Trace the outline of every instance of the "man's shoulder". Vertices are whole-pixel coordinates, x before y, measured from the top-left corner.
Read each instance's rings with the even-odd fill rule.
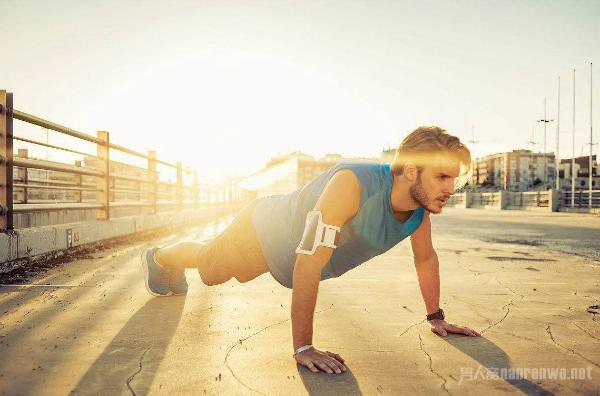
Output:
[[[370,184],[373,179],[377,179],[382,180],[389,169],[389,164],[385,164],[370,162],[343,162],[336,165],[334,171],[336,173],[346,169],[352,171],[356,176],[361,184]]]
[[[336,189],[338,193],[345,194],[356,193],[360,194],[360,190],[361,184],[360,177],[357,173],[355,169],[342,167],[337,169],[328,182],[328,188],[332,188]]]
[[[371,171],[383,171],[387,167],[388,169],[390,165],[386,163],[382,163],[370,161],[363,161],[357,160],[355,161],[344,161],[336,164],[335,168],[340,169],[345,168],[349,168],[358,170]]]
[[[389,165],[385,164],[370,162],[344,162],[336,165],[334,174],[343,173],[338,175],[344,182],[344,184],[351,184],[353,189],[360,194],[362,203],[371,196],[379,192],[386,187],[389,177]]]

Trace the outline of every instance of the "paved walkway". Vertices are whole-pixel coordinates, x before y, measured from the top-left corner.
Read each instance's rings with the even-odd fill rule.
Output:
[[[492,216],[496,234],[510,239],[512,215],[527,223],[528,214],[450,211],[434,218],[435,244],[442,265],[442,304],[450,321],[471,326],[483,332],[482,338],[434,335],[423,320],[423,308],[408,241],[340,278],[321,283],[315,326],[315,345],[341,354],[347,360],[348,372],[340,375],[314,374],[297,366],[291,356],[289,311],[292,293],[265,275],[247,284],[229,283],[211,288],[202,285],[196,272],[188,270],[191,286],[187,297],[152,298],[144,288],[137,254],[146,246],[186,238],[201,238],[215,230],[200,228],[158,240],[120,245],[61,266],[33,279],[26,287],[0,287],[0,395],[131,394],[313,395],[486,394],[600,394],[600,318],[585,311],[588,306],[600,303],[600,261],[514,240],[510,243],[486,240],[462,232],[476,216]],[[563,368],[567,377],[575,373],[583,379],[535,379],[532,372],[526,379],[493,379],[493,375],[523,368]],[[588,228],[600,230],[599,218],[578,217]],[[557,214],[550,223],[558,226],[562,220]]]

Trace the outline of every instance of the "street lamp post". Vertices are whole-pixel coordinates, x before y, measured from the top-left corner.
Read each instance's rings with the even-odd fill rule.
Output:
[[[556,136],[556,142],[555,165],[555,170],[556,190],[560,190],[559,171],[559,167],[560,161],[559,156],[560,122],[560,75],[558,78],[558,96],[557,113]]]
[[[576,124],[575,119],[576,91],[576,69],[573,69],[573,108],[572,131],[572,147],[571,170],[571,207],[574,208],[575,188],[575,128]]]
[[[589,141],[590,149],[588,170],[588,206],[591,210],[592,206],[592,185],[593,180],[592,176],[593,164],[593,145],[594,147],[593,138],[592,124],[593,118],[593,105],[592,107],[593,90],[592,77],[593,79],[592,67],[592,63],[590,63],[590,143]]]
[[[544,124],[544,128],[543,151],[544,173],[543,179],[544,187],[545,188],[547,184],[547,170],[548,166],[547,162],[546,153],[547,150],[546,145],[547,140],[546,137],[547,136],[546,127],[547,123],[555,121],[553,119],[551,120],[547,119],[547,107],[546,103],[547,101],[545,97],[544,99],[544,118],[536,121],[539,122],[543,122]]]

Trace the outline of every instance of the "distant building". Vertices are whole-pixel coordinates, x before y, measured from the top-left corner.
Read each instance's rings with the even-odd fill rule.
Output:
[[[589,189],[589,156],[583,156],[581,157],[576,157],[574,169],[575,175],[575,189]],[[571,168],[572,164],[572,158],[561,159],[559,166],[559,185],[561,189],[571,189],[572,172]],[[592,189],[600,189],[600,167],[597,161],[596,155],[592,155]]]
[[[289,154],[277,156],[271,159],[268,163],[266,168],[268,169],[287,162],[291,162],[296,167],[295,184],[299,187],[303,186],[334,165],[342,161],[342,156],[339,154],[326,154],[322,159],[317,159],[307,154],[297,151]]]
[[[518,149],[509,152],[498,153],[475,159],[473,163],[473,171],[470,185],[477,186],[495,187],[512,191],[522,191],[543,186],[545,181],[547,185],[551,185],[555,177],[554,153],[534,153],[529,150]],[[546,172],[544,169],[544,158],[546,163]]]
[[[344,161],[353,161],[378,162],[379,158],[345,158],[338,154],[327,154],[323,158],[317,159],[307,154],[297,151],[292,153],[275,157],[270,160],[265,168],[247,177],[237,185],[243,190],[247,192],[254,192],[257,197],[289,193],[307,184],[318,176],[338,163]]]
[[[337,154],[329,154],[319,159],[299,151],[274,157],[267,164],[265,168],[243,179],[237,184],[242,194],[259,197],[289,193],[305,185],[336,164],[343,161],[391,163],[397,149],[388,148],[381,151],[381,158],[350,158]],[[546,186],[555,187],[555,160],[554,153],[537,153],[523,149],[517,149],[510,152],[497,153],[473,160],[473,168],[470,184],[474,186],[480,186],[513,191],[526,191],[532,189],[543,188],[544,173],[546,174]],[[588,156],[575,158],[576,189],[587,189],[588,177]],[[560,186],[564,189],[570,189],[571,159],[562,159],[559,168]],[[600,167],[593,155],[592,180],[592,188],[600,189]],[[547,168],[544,172],[544,157]]]

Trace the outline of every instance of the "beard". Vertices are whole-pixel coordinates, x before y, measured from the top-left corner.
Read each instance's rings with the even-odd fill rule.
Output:
[[[434,201],[427,194],[424,189],[422,185],[420,174],[417,176],[417,180],[415,184],[408,189],[412,199],[416,201],[419,205],[423,207],[430,212],[436,214],[441,212],[441,208],[433,205]]]

